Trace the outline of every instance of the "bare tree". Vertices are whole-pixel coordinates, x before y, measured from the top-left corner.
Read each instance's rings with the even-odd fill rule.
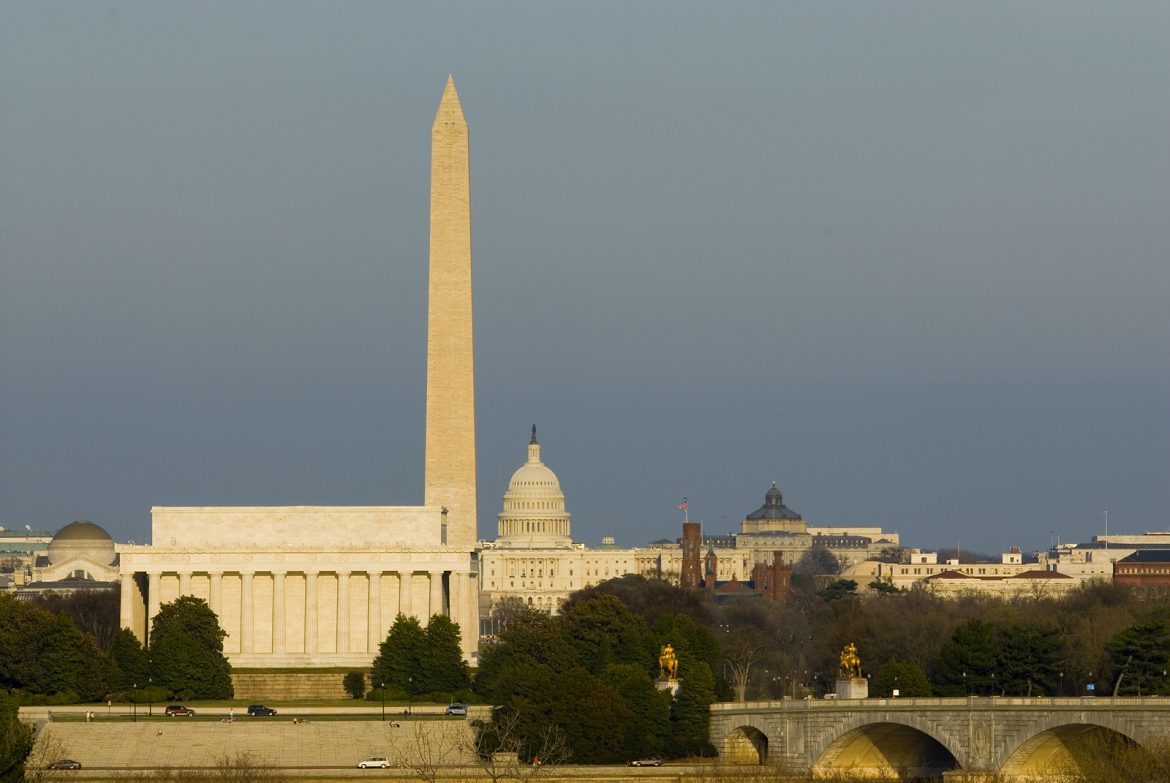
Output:
[[[753,665],[760,661],[768,647],[767,641],[761,633],[751,627],[739,627],[727,634],[724,650],[724,659],[728,664],[737,701],[742,702],[746,700],[746,692]]]
[[[407,724],[414,733],[403,750],[400,763],[413,773],[414,778],[425,783],[433,783],[441,777],[444,769],[452,766],[465,764],[467,760],[467,751],[471,743],[469,739],[469,727],[465,721],[412,721]]]
[[[27,783],[46,783],[50,781],[59,780],[64,776],[61,771],[49,769],[49,765],[68,756],[68,747],[60,737],[46,727],[36,733],[35,740],[32,750],[25,762],[25,770],[23,780]]]
[[[475,734],[468,749],[474,756],[484,775],[494,783],[507,780],[526,781],[548,773],[568,760],[570,754],[564,734],[560,727],[552,724],[545,726],[537,742],[533,762],[529,763],[521,759],[521,751],[525,744],[519,728],[519,716],[515,713],[498,714],[492,722],[476,721],[473,727]]]

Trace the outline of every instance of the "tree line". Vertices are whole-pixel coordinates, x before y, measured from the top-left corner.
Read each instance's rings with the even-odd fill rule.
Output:
[[[232,697],[230,666],[222,651],[225,634],[205,601],[187,595],[163,606],[151,624],[151,647],[147,651],[131,631],[117,628],[117,596],[112,594],[80,593],[73,596],[53,598],[45,604],[0,594],[0,684],[10,696],[23,703],[59,703],[96,702],[111,699],[126,701]],[[114,610],[114,627],[100,618],[108,616],[110,603]]]

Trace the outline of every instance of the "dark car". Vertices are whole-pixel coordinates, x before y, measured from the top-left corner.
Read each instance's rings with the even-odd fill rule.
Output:
[[[629,766],[636,767],[644,767],[648,766],[659,767],[662,765],[662,760],[657,757],[646,757],[633,760],[629,762]]]
[[[182,705],[170,705],[165,708],[165,714],[172,717],[177,716],[186,716],[191,717],[195,715],[195,711]]]
[[[250,705],[247,709],[247,714],[251,716],[272,716],[277,714],[276,710],[263,705]]]
[[[62,759],[51,763],[48,767],[48,769],[55,770],[74,770],[82,768],[80,762],[70,759]]]

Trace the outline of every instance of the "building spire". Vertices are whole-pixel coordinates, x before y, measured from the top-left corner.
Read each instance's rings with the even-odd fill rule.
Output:
[[[439,105],[435,118],[434,127],[437,128],[442,125],[466,127],[466,121],[452,75],[449,74]]]

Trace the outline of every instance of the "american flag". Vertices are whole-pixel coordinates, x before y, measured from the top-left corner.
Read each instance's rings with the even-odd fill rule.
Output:
[[[685,496],[678,505],[678,510],[688,510],[688,505],[687,499]]]

